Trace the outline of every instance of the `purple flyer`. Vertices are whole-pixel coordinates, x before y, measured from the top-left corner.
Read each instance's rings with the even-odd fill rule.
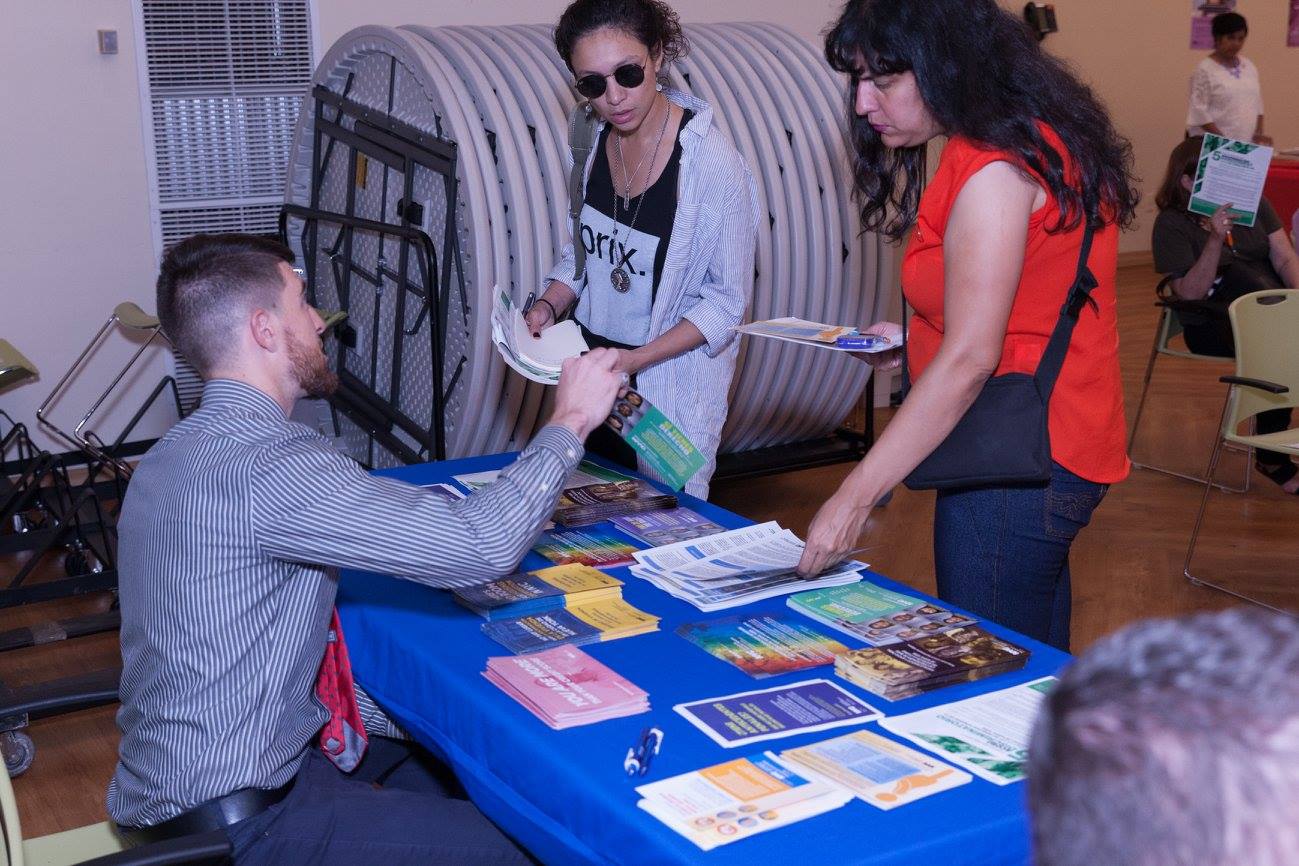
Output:
[[[871,721],[882,716],[880,712],[829,680],[817,679],[787,685],[675,705],[674,709],[721,746],[729,748],[760,741]]]

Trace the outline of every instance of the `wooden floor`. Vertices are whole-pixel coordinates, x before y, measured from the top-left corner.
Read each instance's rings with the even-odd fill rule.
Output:
[[[1191,483],[1136,469],[1128,480],[1114,487],[1073,548],[1074,602],[1074,651],[1083,650],[1096,639],[1135,619],[1223,608],[1234,602],[1229,595],[1189,584],[1182,576],[1182,565],[1201,489]],[[1212,497],[1195,569],[1197,575],[1279,606],[1299,609],[1299,497],[1287,497],[1257,474],[1248,496],[1217,493]],[[36,836],[105,819],[104,790],[115,760],[114,706],[35,721],[29,729],[38,749],[34,768],[14,781],[26,836]],[[1160,358],[1134,456],[1195,474],[1204,471],[1225,388],[1216,382],[1229,366]],[[862,542],[874,546],[867,557],[879,571],[924,591],[933,591],[931,536],[933,496],[899,489],[890,504],[874,511]],[[818,506],[851,467],[838,466],[717,486],[713,497],[719,504],[757,520],[774,519],[801,533]],[[1123,376],[1130,415],[1135,408],[1155,326],[1152,273],[1143,267],[1120,270],[1119,286]],[[0,681],[18,685],[114,663],[115,635],[103,635],[0,654]],[[102,598],[2,611],[4,629],[104,604]],[[1243,459],[1233,455],[1222,469],[1222,477],[1243,478]],[[13,566],[0,558],[0,570]]]

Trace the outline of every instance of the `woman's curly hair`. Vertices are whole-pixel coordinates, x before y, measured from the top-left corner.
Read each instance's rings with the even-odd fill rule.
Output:
[[[634,37],[653,52],[661,50],[660,67],[665,66],[686,55],[689,47],[677,14],[669,5],[661,0],[577,0],[567,7],[560,17],[554,33],[554,46],[572,72],[571,54],[574,46],[580,38],[599,29],[610,28],[624,32]]]

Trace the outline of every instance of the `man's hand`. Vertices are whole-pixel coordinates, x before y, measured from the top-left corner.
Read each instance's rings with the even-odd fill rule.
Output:
[[[829,498],[819,510],[809,526],[805,548],[797,568],[798,574],[804,578],[812,578],[828,568],[839,563],[852,551],[858,547],[857,543],[871,510],[871,505],[857,502],[851,494],[847,494],[841,490]]]
[[[567,359],[563,362],[551,423],[567,427],[583,440],[609,416],[616,396],[626,383],[623,374],[617,370],[618,356],[617,350],[598,348],[577,357]]]

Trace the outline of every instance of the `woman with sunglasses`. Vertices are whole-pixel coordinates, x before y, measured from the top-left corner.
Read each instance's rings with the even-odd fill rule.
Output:
[[[1051,468],[1049,484],[1017,486],[1003,484],[940,490],[936,504],[933,538],[938,591],[942,599],[1058,647],[1068,648],[1070,607],[1069,548],[1108,488],[1128,474],[1118,343],[1115,288],[1118,227],[1131,221],[1139,197],[1131,173],[1131,146],[1117,132],[1095,95],[1035,42],[1022,23],[991,0],[850,0],[825,40],[830,66],[851,76],[856,183],[864,227],[899,241],[910,234],[901,266],[902,290],[914,311],[907,336],[909,368],[914,386],[882,435],[812,520],[800,572],[815,574],[856,547],[872,507],[945,441],[993,375],[1036,372],[1077,272],[1087,227],[1095,231],[1086,264],[1099,283],[1080,312],[1048,403]],[[947,138],[936,173],[926,186],[926,146],[940,136]],[[951,445],[979,455],[982,443],[956,440]],[[900,333],[900,326],[881,323],[870,331]]]
[[[681,428],[708,462],[686,484],[686,492],[705,498],[713,471],[738,347],[733,330],[742,320],[751,299],[757,222],[756,186],[740,155],[713,124],[710,105],[662,85],[664,68],[688,48],[675,13],[661,0],[577,0],[564,11],[555,31],[555,46],[574,76],[577,90],[600,119],[585,172],[579,243],[585,248],[585,271],[578,280],[573,244],[567,245],[526,318],[535,335],[571,311],[590,346],[617,349],[620,368],[643,395]],[[635,469],[635,454],[622,438],[602,429],[588,439],[587,448]]]

